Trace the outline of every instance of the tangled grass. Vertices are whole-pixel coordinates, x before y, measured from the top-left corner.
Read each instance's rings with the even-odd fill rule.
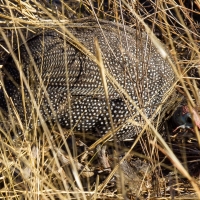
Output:
[[[147,198],[161,199],[173,198],[200,199],[199,180],[199,147],[200,141],[198,128],[194,127],[194,133],[189,130],[182,130],[174,133],[169,124],[162,124],[152,123],[146,118],[146,125],[144,130],[150,134],[149,139],[142,138],[143,132],[141,132],[136,140],[117,146],[107,140],[108,152],[110,148],[115,150],[110,157],[105,153],[102,162],[107,158],[111,164],[99,163],[102,157],[95,153],[95,149],[98,145],[103,144],[112,133],[107,134],[98,140],[89,136],[63,129],[59,126],[50,126],[44,123],[42,128],[35,125],[32,131],[24,129],[20,119],[7,118],[7,114],[1,109],[0,118],[0,130],[1,134],[0,149],[0,198],[5,199],[110,199],[114,198],[123,199]],[[163,55],[161,46],[155,35],[162,41],[169,50],[173,61],[172,66],[178,80],[174,84],[174,88],[184,96],[188,105],[198,110],[199,104],[199,13],[200,4],[198,0],[187,3],[180,0],[176,2],[171,0],[157,1],[127,1],[123,0],[107,1],[103,0],[51,1],[33,1],[1,0],[0,9],[0,59],[2,66],[5,58],[8,53],[12,54],[21,44],[41,30],[50,27],[61,27],[80,18],[91,16],[128,25],[135,29],[147,32],[153,43]],[[91,57],[98,65],[102,65],[100,53],[97,57]],[[105,171],[99,166],[111,166],[112,170]],[[170,112],[161,117],[165,122],[170,116]],[[123,169],[127,167],[132,166],[132,169]],[[134,178],[128,178],[134,173]],[[19,134],[18,128],[23,131]],[[171,109],[175,105],[169,105]],[[131,163],[126,166],[125,162]]]

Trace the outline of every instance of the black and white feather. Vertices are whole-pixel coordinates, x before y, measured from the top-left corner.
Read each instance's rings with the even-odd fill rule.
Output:
[[[73,128],[78,131],[85,132],[91,132],[99,136],[105,134],[111,127],[106,100],[99,70],[97,64],[81,51],[66,38],[64,39],[63,34],[55,30],[47,29],[28,40],[25,45],[21,45],[19,51],[15,51],[21,65],[21,70],[24,74],[27,80],[36,102],[42,115],[46,121],[57,121],[63,126],[67,128]],[[170,66],[160,55],[147,35],[117,24],[102,22],[101,27],[96,22],[92,22],[66,27],[87,49],[95,55],[96,50],[94,42],[97,38],[105,67],[110,73],[127,92],[145,114],[149,118],[150,118],[174,82],[175,78],[174,73]],[[22,121],[31,122],[33,115],[37,115],[29,93],[20,77],[20,73],[10,55],[2,69],[4,75],[3,80],[8,96],[11,98]],[[127,100],[111,82],[107,79],[112,116],[115,128],[125,122],[128,118],[132,117],[139,125],[126,124],[117,134],[120,140],[131,139],[141,128],[143,121],[135,108]],[[0,95],[1,101],[0,106],[4,108],[8,107],[4,97],[4,92],[1,91]],[[30,51],[31,55],[28,52],[26,45]],[[52,111],[52,107],[55,112],[55,116]],[[44,94],[46,90],[48,95]],[[70,104],[69,101],[69,93],[70,95]]]

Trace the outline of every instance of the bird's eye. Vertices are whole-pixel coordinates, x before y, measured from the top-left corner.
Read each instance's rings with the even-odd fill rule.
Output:
[[[186,119],[187,124],[188,123],[192,123],[192,120],[190,116],[187,116]]]

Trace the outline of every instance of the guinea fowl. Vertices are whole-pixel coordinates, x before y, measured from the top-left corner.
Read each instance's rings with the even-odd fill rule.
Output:
[[[30,127],[33,119],[37,119],[37,112],[35,112],[35,104],[38,106],[39,110],[45,121],[58,122],[64,127],[73,129],[82,132],[90,132],[96,136],[101,136],[111,129],[112,125],[109,113],[110,108],[114,128],[124,125],[117,132],[117,137],[121,140],[131,139],[140,131],[144,121],[136,109],[116,85],[107,77],[107,87],[109,98],[109,106],[107,103],[99,67],[91,57],[79,47],[69,35],[64,36],[62,30],[58,28],[56,30],[50,29],[45,30],[28,40],[26,44],[22,44],[19,49],[15,53],[20,62],[19,68],[9,55],[2,69],[4,89],[0,93],[0,107],[6,110],[14,106],[22,122]],[[94,55],[99,51],[102,55],[104,67],[128,94],[147,118],[155,119],[158,106],[164,103],[176,78],[172,69],[168,62],[163,59],[151,41],[147,34],[116,23],[108,22],[100,20],[100,25],[94,20],[83,20],[78,23],[66,25],[67,30],[85,47]],[[161,110],[163,112],[170,109],[170,100],[168,97],[168,102]],[[94,44],[96,39],[101,47],[98,50]],[[6,95],[8,95],[14,104],[11,104]],[[34,105],[30,90],[34,98],[35,103]],[[26,86],[22,73],[28,84]]]

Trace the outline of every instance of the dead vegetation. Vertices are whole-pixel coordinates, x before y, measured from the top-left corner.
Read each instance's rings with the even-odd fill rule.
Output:
[[[179,128],[175,131],[169,120],[175,105],[170,105],[171,110],[163,117],[161,123],[159,120],[152,124],[149,119],[145,119],[146,123],[143,130],[134,141],[118,142],[106,141],[113,133],[109,132],[101,138],[96,138],[91,134],[85,134],[63,129],[59,126],[48,125],[44,123],[42,127],[34,126],[32,130],[26,129],[19,118],[15,119],[1,110],[0,115],[0,130],[1,134],[0,147],[0,198],[5,199],[134,199],[200,199],[199,180],[200,152],[199,148],[200,142],[199,131],[197,127],[192,130]],[[171,52],[172,66],[179,80],[174,85],[177,91],[183,94],[186,99],[185,103],[199,110],[199,12],[200,4],[199,0],[188,2],[180,1],[131,1],[119,0],[111,1],[107,0],[47,1],[31,1],[0,0],[0,65],[3,65],[7,53],[14,54],[14,50],[18,49],[20,45],[39,31],[46,28],[59,27],[63,29],[64,25],[83,17],[91,16],[128,25],[135,29],[147,32],[151,38],[154,45],[162,52],[159,42],[155,38],[155,34]],[[95,55],[89,55],[99,66],[103,65],[100,52]],[[78,46],[88,54],[88,50],[76,41]],[[102,75],[106,79],[109,75],[102,71]],[[106,84],[104,86],[106,92]]]

